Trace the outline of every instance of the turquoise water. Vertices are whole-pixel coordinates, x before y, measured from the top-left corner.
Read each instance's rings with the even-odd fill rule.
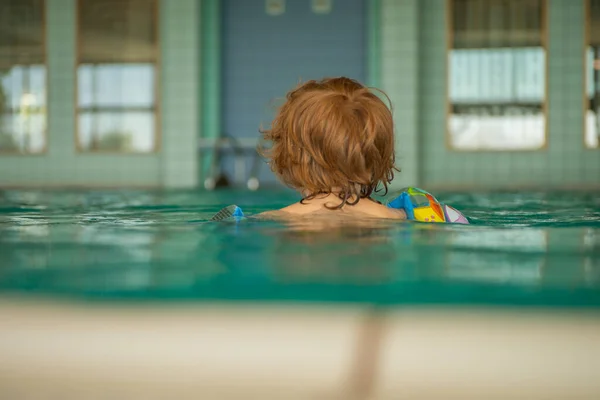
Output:
[[[436,193],[439,199],[457,207],[472,221],[471,226],[367,221],[330,224],[325,227],[249,220],[241,223],[206,221],[222,207],[232,203],[240,205],[247,214],[282,207],[298,199],[286,191],[229,191],[194,191],[152,192],[72,192],[0,191],[0,292],[43,296],[58,296],[90,300],[159,300],[163,301],[244,300],[323,302],[361,302],[384,305],[403,304],[478,304],[600,307],[600,193]]]

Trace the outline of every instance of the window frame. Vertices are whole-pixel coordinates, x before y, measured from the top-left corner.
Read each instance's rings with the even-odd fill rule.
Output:
[[[12,150],[0,149],[0,156],[43,156],[47,154],[49,150],[49,142],[50,138],[49,131],[49,121],[50,121],[48,104],[50,87],[49,82],[49,68],[48,57],[47,34],[47,0],[39,0],[41,3],[41,38],[42,56],[43,64],[28,64],[23,66],[30,67],[36,65],[41,65],[45,68],[44,87],[44,93],[45,113],[41,112],[44,116],[45,122],[45,128],[42,133],[44,144],[40,151],[34,152],[30,151]],[[13,111],[12,113],[7,113],[7,115],[18,115],[18,112]],[[5,113],[1,109],[0,112]]]
[[[540,38],[541,46],[545,53],[544,68],[544,97],[541,105],[542,109],[544,125],[543,138],[543,144],[536,148],[524,148],[504,149],[484,148],[466,149],[457,147],[452,143],[450,127],[450,118],[452,114],[452,102],[450,98],[451,74],[451,52],[453,49],[454,36],[453,9],[454,0],[445,0],[446,35],[445,52],[445,111],[444,126],[445,148],[450,151],[460,153],[481,153],[500,154],[521,153],[542,152],[547,150],[549,146],[549,119],[548,112],[549,68],[548,27],[548,0],[541,0],[542,4]]]
[[[75,9],[76,26],[75,27],[76,47],[74,77],[74,142],[76,153],[90,155],[96,154],[101,155],[154,155],[160,152],[162,148],[162,134],[161,117],[162,111],[160,98],[161,90],[161,72],[162,60],[160,12],[161,8],[161,0],[154,0],[154,17],[153,22],[156,33],[156,40],[153,64],[154,68],[154,88],[153,93],[154,97],[153,112],[153,120],[154,124],[153,141],[154,145],[150,151],[139,151],[131,150],[127,151],[117,150],[87,150],[81,145],[79,128],[80,116],[83,112],[79,104],[79,67],[83,65],[116,65],[120,64],[124,65],[137,64],[130,62],[120,62],[116,60],[108,60],[101,64],[94,64],[82,62],[81,57],[82,51],[81,28],[82,24],[81,19],[81,8],[85,0],[76,0]],[[117,107],[119,111],[124,113],[130,110],[134,110],[138,107]],[[115,111],[115,107],[105,107],[111,111]],[[96,112],[102,112],[102,107],[97,107]]]

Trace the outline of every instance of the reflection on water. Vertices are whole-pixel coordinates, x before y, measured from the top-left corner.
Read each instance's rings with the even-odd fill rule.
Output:
[[[222,206],[235,200],[250,214],[282,206],[294,200],[289,192],[252,192],[207,192],[116,193],[0,192],[0,289],[97,297],[263,299],[366,301],[382,303],[399,302],[499,302],[537,304],[600,304],[600,196],[592,194],[552,194],[542,193],[498,194],[440,194],[440,198],[462,209],[473,222],[471,226],[407,223],[390,221],[313,218],[282,222],[249,219],[241,222],[206,222]]]
[[[583,267],[585,276],[585,282],[591,286],[600,286],[600,229],[593,229],[589,228],[584,230],[583,248],[584,258],[584,263]]]

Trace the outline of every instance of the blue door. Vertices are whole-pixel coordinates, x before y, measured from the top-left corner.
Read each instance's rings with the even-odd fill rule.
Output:
[[[366,75],[366,14],[366,0],[333,0],[330,13],[319,14],[312,11],[312,0],[283,0],[285,11],[279,15],[269,15],[266,11],[267,0],[223,0],[222,5],[222,125],[223,133],[236,138],[258,139],[260,126],[268,127],[278,106],[288,90],[301,81],[326,77],[347,76],[364,82]],[[276,180],[266,164],[261,161],[260,184],[273,184]],[[227,157],[223,162],[223,168],[229,179],[233,178],[233,160]],[[250,158],[248,158],[247,171],[250,166]]]

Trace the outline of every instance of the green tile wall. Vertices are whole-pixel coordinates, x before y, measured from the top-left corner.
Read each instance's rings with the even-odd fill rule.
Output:
[[[396,142],[397,164],[403,172],[396,174],[392,189],[410,185],[415,185],[418,180],[418,89],[418,79],[420,75],[418,61],[419,48],[418,41],[418,27],[417,23],[419,7],[419,0],[381,0],[380,12],[381,30],[381,87],[392,100],[396,130]]]
[[[201,127],[201,136],[207,138],[218,138],[221,132],[221,89],[220,85],[221,79],[221,30],[220,15],[221,9],[220,0],[200,0],[201,6],[201,14],[199,19],[201,28],[201,50],[200,58],[202,74],[199,94],[202,108],[199,110],[202,116]],[[199,174],[202,181],[206,178],[212,162],[212,153],[203,151],[200,155],[199,166]]]
[[[445,0],[420,0],[418,17],[419,32],[419,120],[418,126],[419,148],[420,185],[428,187],[455,186],[495,187],[526,186],[559,187],[600,185],[600,150],[584,149],[582,108],[583,88],[584,0],[548,0],[548,43],[549,59],[548,94],[549,98],[548,117],[548,146],[545,150],[534,152],[462,152],[447,150],[445,143],[445,96],[446,74],[445,51],[446,35]],[[406,62],[405,58],[387,59],[384,54],[383,62],[400,65]],[[392,2],[396,8],[401,8],[403,2]],[[385,20],[382,29],[387,30]]]
[[[46,21],[48,84],[48,150],[44,155],[28,156],[0,156],[0,186],[188,186],[196,183],[196,166],[195,139],[198,133],[197,93],[199,60],[195,49],[199,49],[197,29],[197,0],[162,1],[160,14],[162,65],[162,90],[160,104],[162,111],[162,148],[159,153],[140,155],[108,155],[77,153],[75,149],[75,71],[76,11],[75,0],[46,0]]]
[[[196,0],[159,0],[161,5],[161,46],[162,92],[161,102],[162,110],[162,135],[163,147],[160,154],[161,172],[159,183],[166,187],[194,187],[198,180],[198,167],[197,144],[201,120],[199,114],[200,107],[199,88],[201,76],[200,57],[201,48],[199,23],[201,16],[200,3]]]
[[[398,165],[404,170],[397,177],[393,187],[417,184],[425,187],[458,186],[499,187],[516,186],[586,186],[600,184],[600,151],[583,147],[582,92],[583,88],[584,0],[548,0],[549,92],[549,142],[546,150],[534,152],[459,152],[448,150],[445,144],[446,31],[445,0],[371,0],[369,21],[379,23],[379,29],[370,30],[369,74],[371,83],[379,84],[392,98],[397,129]],[[214,17],[220,0],[161,0],[160,25],[162,93],[160,97],[162,141],[160,153],[144,155],[114,155],[78,154],[74,147],[75,35],[75,0],[47,0],[47,20],[49,132],[48,153],[34,156],[0,156],[0,186],[152,186],[185,187],[197,185],[199,169],[195,145],[198,135],[212,136],[218,129],[218,80],[218,24]]]

